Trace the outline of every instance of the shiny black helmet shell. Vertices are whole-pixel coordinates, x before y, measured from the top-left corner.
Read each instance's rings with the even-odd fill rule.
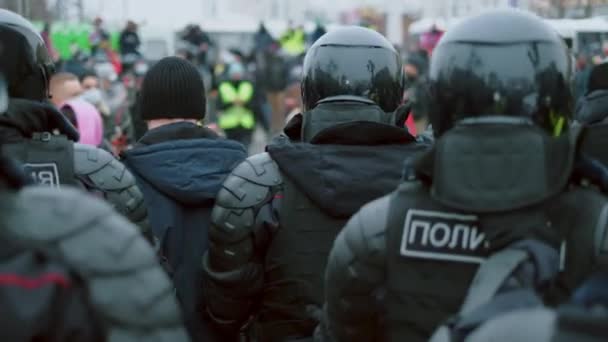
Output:
[[[400,104],[403,98],[404,78],[400,56],[390,42],[380,34],[372,30],[355,26],[347,26],[330,31],[317,40],[308,51],[304,60],[302,83],[302,99],[304,111],[312,110],[319,101],[330,97],[341,96],[353,96],[372,100],[386,112],[393,112]]]
[[[48,85],[50,77],[54,70],[54,65],[42,38],[34,26],[23,17],[13,12],[0,8],[0,69],[4,74],[10,96],[36,100],[42,100],[48,97]]]
[[[460,120],[471,117],[495,115],[526,117],[553,135],[558,135],[566,129],[572,115],[571,80],[573,76],[572,60],[568,50],[559,36],[537,16],[518,10],[493,10],[465,20],[449,30],[442,38],[433,53],[429,70],[431,101],[430,121],[437,137],[441,135]]]

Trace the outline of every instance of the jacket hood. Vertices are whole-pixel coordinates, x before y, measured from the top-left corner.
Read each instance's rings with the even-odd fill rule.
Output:
[[[277,163],[284,176],[294,183],[300,191],[304,192],[319,208],[332,217],[343,218],[350,217],[366,203],[384,195],[395,189],[400,181],[403,162],[408,156],[426,150],[425,146],[414,143],[414,139],[405,129],[374,122],[351,122],[329,128],[319,133],[311,143],[292,143],[287,139],[277,140],[277,144],[268,146],[267,151]],[[374,134],[359,134],[363,132],[374,132]]]
[[[581,98],[577,104],[575,113],[577,121],[586,124],[593,124],[601,122],[608,118],[608,90],[596,90]]]
[[[136,175],[160,192],[180,203],[188,205],[196,205],[214,200],[224,180],[231,170],[246,158],[247,154],[243,146],[236,142],[218,138],[198,138],[194,139],[184,139],[160,142],[149,145],[140,145],[124,154],[124,161]]]

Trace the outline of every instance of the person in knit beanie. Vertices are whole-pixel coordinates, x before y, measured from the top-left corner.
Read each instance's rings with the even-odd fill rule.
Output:
[[[224,179],[246,156],[245,148],[239,143],[219,137],[216,133],[200,124],[205,116],[206,99],[203,81],[196,67],[188,61],[175,57],[169,57],[161,60],[150,69],[144,79],[139,98],[139,115],[147,122],[148,130],[132,149],[123,153],[124,162],[134,174],[144,194],[149,215],[149,221],[163,264],[170,271],[183,312],[184,318],[194,341],[220,341],[208,327],[198,311],[204,306],[203,297],[201,260],[209,245],[208,234],[211,210]]]
[[[203,80],[195,66],[189,62],[176,57],[168,57],[161,60],[148,71],[143,82],[140,94],[140,113],[142,118],[154,127],[162,124],[154,121],[171,122],[182,120],[194,122],[204,119],[206,112],[206,100]]]

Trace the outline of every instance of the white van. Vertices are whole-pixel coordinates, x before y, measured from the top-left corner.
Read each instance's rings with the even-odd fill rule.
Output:
[[[594,50],[602,50],[604,45],[608,43],[608,21],[604,16],[584,19],[546,19],[545,22],[555,29],[565,41],[568,46],[575,52],[580,52]]]

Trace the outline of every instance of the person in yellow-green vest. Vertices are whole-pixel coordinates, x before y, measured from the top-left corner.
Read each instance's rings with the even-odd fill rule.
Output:
[[[249,146],[256,123],[256,113],[255,90],[254,85],[251,81],[244,79],[245,71],[244,66],[237,62],[230,65],[228,71],[228,79],[221,82],[218,87],[218,96],[219,106],[218,125],[225,133],[227,138],[241,142],[244,146]]]
[[[288,54],[294,56],[298,56],[305,53],[306,47],[306,35],[303,28],[301,27],[294,28],[290,26],[290,27],[286,32],[280,39],[281,48]]]

